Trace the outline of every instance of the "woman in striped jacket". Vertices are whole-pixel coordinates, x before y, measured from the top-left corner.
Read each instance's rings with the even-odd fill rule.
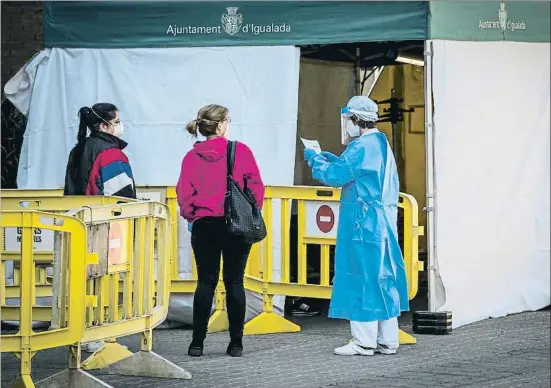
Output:
[[[79,110],[80,122],[76,145],[70,153],[67,166],[65,180],[64,195],[94,195],[117,196],[135,199],[136,195],[135,184],[131,168],[128,159],[123,150],[128,144],[119,137],[123,134],[123,124],[120,120],[119,112],[116,106],[108,103],[99,103],[90,107],[84,107]],[[87,344],[81,350],[93,352],[103,348],[104,342],[100,341]],[[86,136],[89,128],[91,136]]]
[[[99,103],[90,107],[84,107],[79,110],[80,122],[76,145],[70,153],[66,171],[64,195],[94,195],[117,196],[132,198],[136,198],[135,185],[131,168],[128,159],[123,150],[128,144],[119,137],[123,134],[123,124],[120,120],[119,112],[115,105],[107,103]],[[91,136],[86,136],[89,128]]]

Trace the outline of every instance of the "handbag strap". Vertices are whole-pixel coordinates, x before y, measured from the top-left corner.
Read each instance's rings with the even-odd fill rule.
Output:
[[[228,141],[227,148],[227,180],[226,195],[228,195],[232,178],[235,159],[236,147],[236,141]]]

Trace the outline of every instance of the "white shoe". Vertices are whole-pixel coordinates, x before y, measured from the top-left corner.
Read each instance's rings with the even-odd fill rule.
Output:
[[[81,346],[81,350],[86,351],[92,353],[97,352],[95,351],[101,350],[104,346],[104,341],[99,341],[97,342],[92,342]]]
[[[337,348],[333,351],[335,355],[348,356],[353,356],[357,355],[366,356],[374,356],[374,349],[365,347],[359,345],[355,342],[349,342],[347,345]]]
[[[395,349],[389,348],[388,346],[380,344],[378,344],[376,350],[375,348],[375,353],[377,353],[387,355],[393,355],[397,353],[397,350]]]

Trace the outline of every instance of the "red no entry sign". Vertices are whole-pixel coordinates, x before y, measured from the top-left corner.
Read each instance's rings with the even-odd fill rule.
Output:
[[[318,227],[321,232],[325,233],[329,233],[333,229],[335,221],[335,216],[333,211],[330,207],[326,205],[322,205],[318,210],[316,216],[316,222]]]

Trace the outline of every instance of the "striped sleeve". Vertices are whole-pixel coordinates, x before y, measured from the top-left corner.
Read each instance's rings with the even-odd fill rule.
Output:
[[[95,187],[96,194],[108,196],[118,196],[130,198],[136,198],[135,185],[131,168],[127,157],[119,148],[111,148],[100,153],[95,162],[91,172],[89,186]]]

